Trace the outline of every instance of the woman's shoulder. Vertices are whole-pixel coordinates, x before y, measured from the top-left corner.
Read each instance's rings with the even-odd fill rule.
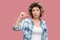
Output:
[[[42,27],[43,29],[47,29],[46,21],[44,20],[42,20],[43,27],[42,25]]]
[[[46,23],[46,21],[42,19],[41,20],[42,23]]]

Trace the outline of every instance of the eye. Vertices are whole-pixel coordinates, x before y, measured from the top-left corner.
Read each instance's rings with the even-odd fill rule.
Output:
[[[31,10],[34,12],[35,10],[36,9]]]
[[[40,11],[38,8],[37,11]]]

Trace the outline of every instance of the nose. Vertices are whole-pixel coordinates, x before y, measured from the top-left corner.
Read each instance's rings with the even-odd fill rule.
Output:
[[[37,13],[36,9],[35,11],[35,15]]]

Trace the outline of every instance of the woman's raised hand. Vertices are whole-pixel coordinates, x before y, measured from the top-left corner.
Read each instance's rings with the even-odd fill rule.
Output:
[[[24,12],[21,12],[16,21],[13,25],[16,26],[18,26],[19,22],[21,22],[21,20],[28,16],[29,16],[29,14]]]

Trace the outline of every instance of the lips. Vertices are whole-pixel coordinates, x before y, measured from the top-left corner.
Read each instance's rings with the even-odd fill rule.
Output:
[[[33,15],[36,16],[38,15]]]

